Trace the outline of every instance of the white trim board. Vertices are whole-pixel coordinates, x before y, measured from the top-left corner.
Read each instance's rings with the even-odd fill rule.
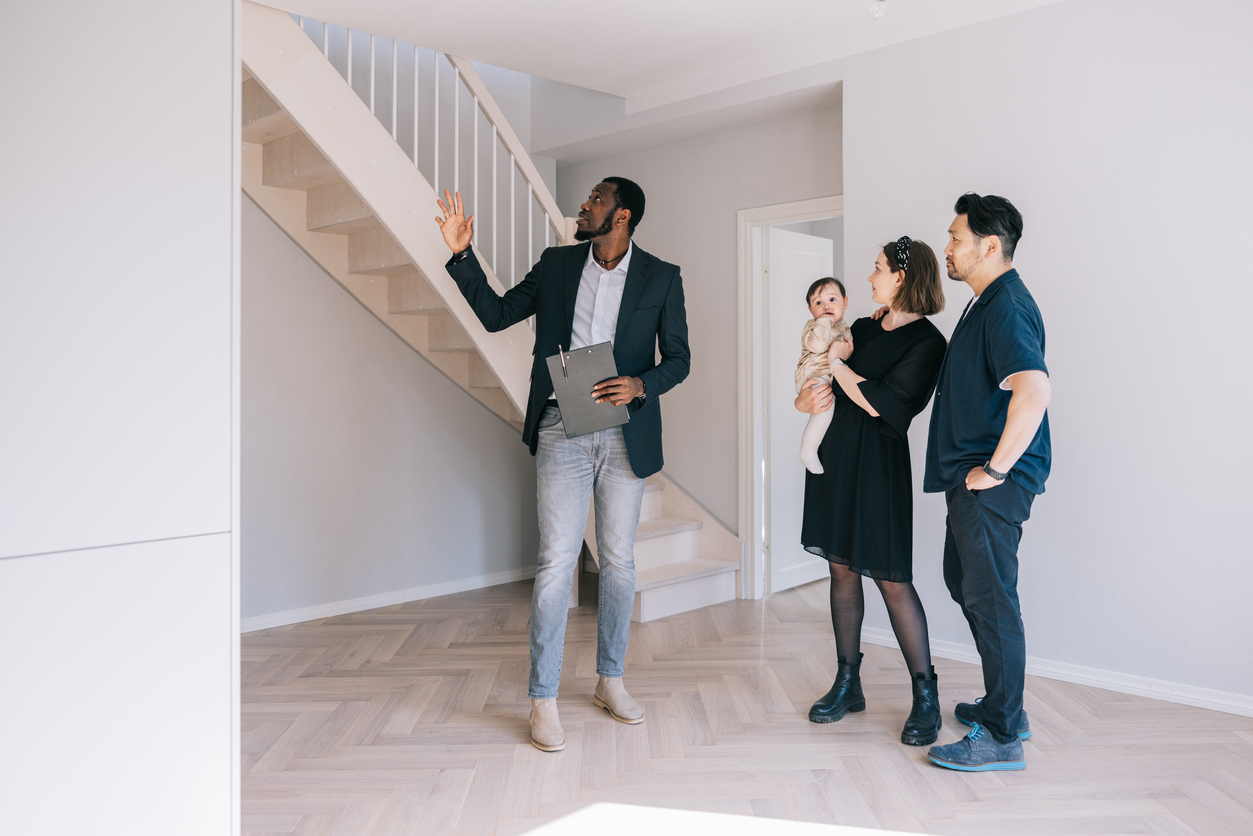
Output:
[[[526,567],[491,574],[405,589],[278,612],[243,618],[241,622],[241,632],[246,633],[362,611],[462,592],[533,578],[536,571],[535,567]]]
[[[1249,696],[1099,669],[1029,656],[1026,661],[1026,674],[1067,682],[1233,714],[1253,717],[1253,696]],[[953,642],[931,640],[932,656],[980,665],[980,656],[974,646]],[[880,646],[900,648],[892,631],[876,628],[863,628],[862,639],[865,643]]]
[[[767,545],[768,536],[764,530],[767,513],[765,488],[768,483],[767,462],[764,458],[764,435],[769,429],[763,403],[763,369],[769,358],[764,344],[768,336],[765,318],[769,312],[764,297],[764,285],[754,270],[754,232],[773,226],[844,216],[843,194],[826,197],[741,210],[737,211],[737,342],[739,490],[737,534],[746,546],[745,570],[742,574],[741,597],[757,599],[770,592]]]

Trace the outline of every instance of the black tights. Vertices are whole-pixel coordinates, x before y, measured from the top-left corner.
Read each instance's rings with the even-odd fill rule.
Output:
[[[921,602],[911,582],[897,583],[875,580],[886,605],[893,630],[900,646],[911,675],[920,673],[930,676],[931,664],[927,623]],[[850,662],[856,662],[860,650],[860,640],[865,608],[861,575],[841,564],[830,563],[830,604],[838,656]]]

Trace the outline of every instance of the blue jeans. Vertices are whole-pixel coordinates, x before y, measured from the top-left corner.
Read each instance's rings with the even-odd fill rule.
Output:
[[[530,647],[531,661],[529,692],[530,698],[555,698],[558,694],[571,587],[584,539],[589,503],[594,495],[598,555],[600,564],[597,673],[605,677],[621,677],[623,670],[635,593],[634,543],[646,480],[633,475],[620,426],[567,440],[558,407],[549,404],[538,421],[537,484],[540,545],[532,602]]]
[[[1023,524],[1029,517],[1034,495],[1011,478],[998,486],[973,493],[963,483],[946,492],[948,514],[943,566],[944,579],[954,601],[958,603],[968,623],[981,659],[986,691],[979,711],[992,736],[1002,743],[1013,741],[1020,727],[1025,679],[1025,638],[1017,590],[1019,546]]]

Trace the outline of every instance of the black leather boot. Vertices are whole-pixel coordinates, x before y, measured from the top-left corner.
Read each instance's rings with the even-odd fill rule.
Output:
[[[866,707],[859,676],[860,665],[864,654],[859,653],[856,660],[850,663],[840,656],[835,680],[830,690],[812,706],[809,715],[809,721],[817,723],[831,723],[839,720],[848,712],[863,712]]]
[[[938,699],[938,686],[937,677],[932,666],[929,677],[922,674],[915,674],[912,680],[913,698],[913,706],[901,735],[901,741],[908,745],[922,746],[934,743],[943,724]]]

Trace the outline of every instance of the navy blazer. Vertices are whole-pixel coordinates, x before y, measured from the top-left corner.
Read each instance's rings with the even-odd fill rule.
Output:
[[[635,247],[626,277],[614,341],[614,356],[619,376],[637,376],[644,381],[647,397],[628,404],[630,419],[622,428],[633,472],[641,479],[657,472],[663,467],[662,432],[659,397],[686,378],[691,365],[683,290],[679,268]],[[591,243],[587,242],[572,246],[547,248],[524,280],[501,296],[491,288],[473,250],[460,262],[449,261],[446,268],[486,329],[494,333],[535,315],[535,335],[532,372],[523,436],[534,456],[538,443],[537,423],[553,389],[545,359],[570,345],[577,294]],[[655,362],[658,347],[662,361]]]

